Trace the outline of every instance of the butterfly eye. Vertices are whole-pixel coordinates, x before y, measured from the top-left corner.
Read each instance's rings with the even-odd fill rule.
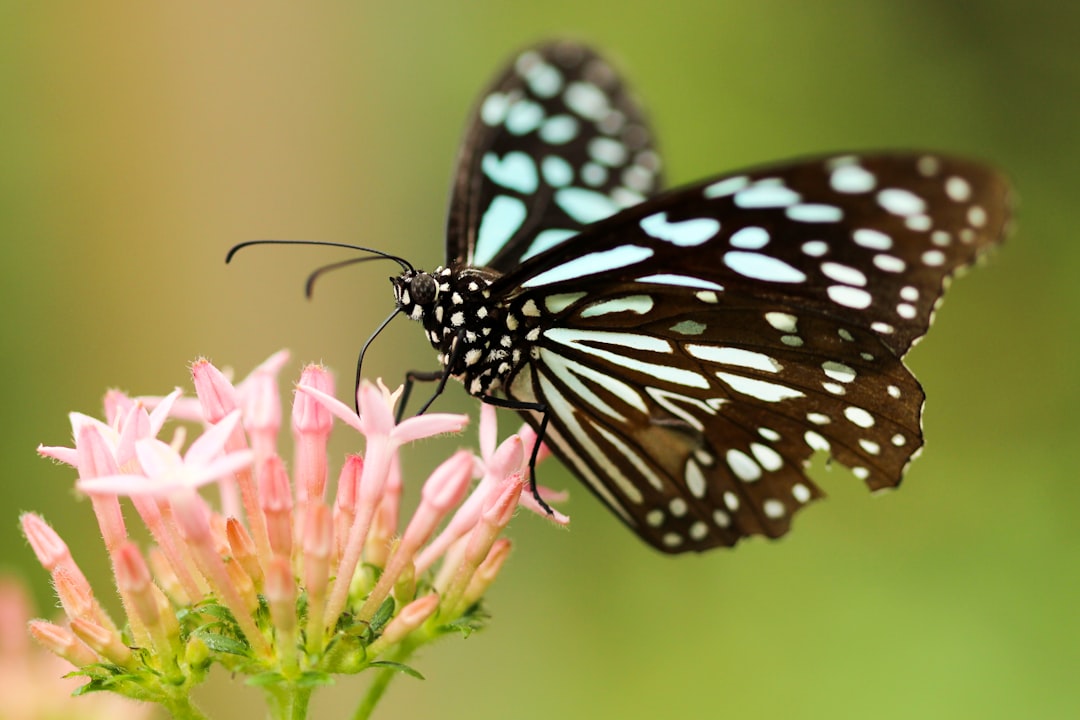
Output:
[[[409,282],[409,291],[412,298],[413,302],[419,305],[425,305],[434,301],[437,296],[438,290],[437,284],[431,275],[424,273],[419,273]]]

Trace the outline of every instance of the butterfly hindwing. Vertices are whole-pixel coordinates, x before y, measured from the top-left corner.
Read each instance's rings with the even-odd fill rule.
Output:
[[[469,125],[456,168],[447,226],[447,261],[507,272],[517,267],[522,260],[569,238],[586,226],[656,193],[661,185],[659,162],[645,118],[610,65],[586,47],[562,41],[538,47],[520,54],[482,97]]]

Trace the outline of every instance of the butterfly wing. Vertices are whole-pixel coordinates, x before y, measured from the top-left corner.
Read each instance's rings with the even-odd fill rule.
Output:
[[[1003,178],[981,165],[934,155],[877,155],[821,158],[718,178],[657,197],[591,226],[556,250],[540,255],[498,280],[492,291],[514,297],[515,306],[536,308],[539,324],[532,360],[508,383],[507,396],[549,408],[548,443],[613,511],[647,542],[666,552],[699,551],[755,534],[784,535],[795,512],[822,493],[802,471],[813,451],[824,450],[875,489],[895,486],[922,441],[920,416],[924,396],[918,383],[902,363],[903,355],[926,331],[950,277],[1003,237],[1008,219],[1008,188]]]
[[[527,258],[567,240],[585,226],[654,195],[661,185],[659,162],[645,118],[612,68],[591,50],[565,41],[529,49],[516,58],[483,96],[470,121],[457,164],[448,218],[446,261],[509,272]]]

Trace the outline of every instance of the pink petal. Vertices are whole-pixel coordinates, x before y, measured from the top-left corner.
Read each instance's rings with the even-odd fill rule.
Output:
[[[550,514],[539,504],[526,484],[525,490],[521,493],[519,502],[521,506],[532,512],[561,526],[568,526],[571,518],[552,507]],[[547,503],[549,498],[541,491],[542,496]],[[562,493],[563,497],[568,493]]]
[[[469,418],[465,415],[442,413],[432,413],[408,418],[392,430],[392,437],[397,444],[404,444],[416,440],[446,433],[458,433],[468,424]]]
[[[77,451],[73,448],[39,445],[37,449],[38,454],[43,457],[47,457],[67,464],[74,467],[77,465],[77,460],[78,456]]]
[[[254,460],[254,453],[250,450],[240,450],[225,455],[200,468],[195,468],[187,478],[189,486],[202,486],[215,480],[227,477],[242,469],[251,465]]]
[[[187,487],[178,475],[170,475],[166,477],[152,479],[144,475],[132,474],[118,474],[78,480],[76,486],[80,491],[88,495],[149,496],[164,497]]]
[[[182,393],[181,388],[175,388],[173,392],[159,400],[153,408],[150,414],[150,437],[157,437],[169,416],[175,403]]]
[[[290,352],[285,348],[274,353],[260,364],[256,366],[245,380],[238,384],[238,387],[244,385],[257,374],[267,374],[276,377],[289,361],[290,357]]]
[[[134,445],[137,440],[150,436],[150,426],[149,415],[141,403],[136,402],[132,404],[126,415],[121,422],[121,430],[116,452],[116,458],[119,465],[123,466],[135,457]]]
[[[184,459],[186,464],[204,465],[212,458],[223,451],[229,439],[240,422],[241,414],[240,410],[233,410],[196,439],[185,454]]]
[[[161,441],[154,439],[145,439],[137,442],[135,446],[136,455],[143,473],[148,477],[161,478],[174,472],[183,464],[183,460],[173,447]]]
[[[121,391],[117,390],[110,390],[106,392],[104,400],[104,406],[105,416],[109,425],[112,425],[125,416],[134,400]]]
[[[378,435],[389,436],[394,429],[394,411],[386,392],[381,392],[376,386],[368,382],[363,382],[358,393],[359,406],[365,435]]]
[[[72,428],[72,434],[74,438],[78,439],[80,432],[84,427],[91,426],[95,427],[102,436],[111,442],[116,438],[117,434],[116,430],[110,425],[90,416],[77,412],[71,412],[68,417]]]
[[[481,457],[487,462],[492,456],[495,450],[497,441],[497,412],[494,406],[485,403],[481,405],[479,425],[479,441]]]
[[[84,478],[89,478],[118,473],[118,467],[111,444],[106,441],[104,436],[97,424],[86,424],[79,430],[76,442],[76,450],[78,454],[78,468],[80,476]]]
[[[351,427],[361,432],[364,432],[363,425],[360,419],[352,408],[342,403],[332,396],[312,387],[304,385],[297,385],[296,390],[314,398],[330,411],[334,415]]]

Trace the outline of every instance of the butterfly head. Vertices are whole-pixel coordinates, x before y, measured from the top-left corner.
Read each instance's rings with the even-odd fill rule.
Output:
[[[410,269],[405,271],[398,276],[390,278],[394,290],[395,300],[398,309],[414,320],[421,320],[427,311],[436,303],[439,295],[439,284],[432,273]]]

